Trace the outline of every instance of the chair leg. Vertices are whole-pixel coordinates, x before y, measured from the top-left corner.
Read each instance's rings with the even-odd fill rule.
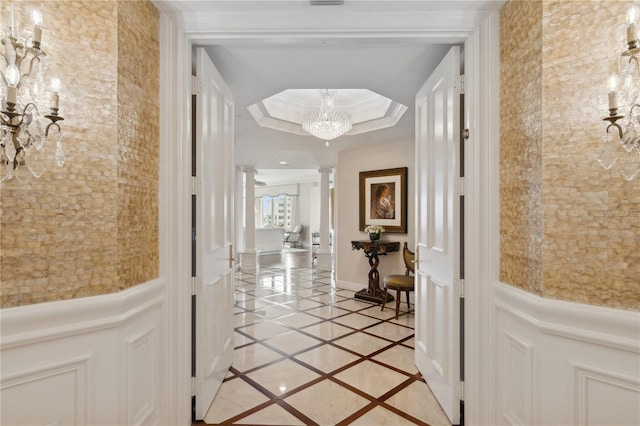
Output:
[[[399,314],[400,302],[401,296],[401,292],[399,288],[396,291],[396,306],[395,315],[395,319],[398,319]]]
[[[386,304],[388,289],[386,285],[384,285],[383,303],[381,309],[382,312]]]
[[[410,310],[410,298],[409,291],[406,291],[406,298],[408,309],[409,312]]]

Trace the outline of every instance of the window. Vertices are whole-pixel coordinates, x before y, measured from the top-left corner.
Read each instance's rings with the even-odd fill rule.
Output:
[[[297,196],[280,194],[276,196],[265,195],[256,199],[257,212],[256,219],[256,227],[260,227],[275,226],[282,227],[289,229],[296,225],[292,223],[292,219],[295,218],[295,210]]]

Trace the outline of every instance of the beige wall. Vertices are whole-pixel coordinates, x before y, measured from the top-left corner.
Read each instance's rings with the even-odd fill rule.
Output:
[[[408,167],[407,186],[407,233],[384,233],[381,239],[400,242],[400,248],[406,240],[410,248],[414,247],[415,197],[414,181],[415,177],[414,140],[405,140],[375,145],[373,149],[369,147],[339,152],[335,174],[336,215],[335,220],[336,239],[334,246],[336,265],[336,277],[338,284],[343,283],[357,284],[366,289],[368,282],[368,274],[370,267],[362,251],[352,251],[351,241],[368,239],[368,235],[359,230],[359,172],[404,167]],[[380,258],[379,272],[381,277],[394,273],[404,273],[405,267],[400,251]]]
[[[66,120],[61,123],[67,160],[64,168],[49,170],[40,179],[24,185],[15,181],[3,182],[0,191],[0,304],[2,308],[115,292],[158,277],[158,205],[159,81],[159,14],[150,2],[59,1],[35,2],[15,1],[14,5],[19,28],[28,28],[28,10],[34,5],[41,7],[45,19],[43,41],[48,54],[47,73],[59,76],[63,83],[60,111]],[[10,3],[3,1],[3,23]]]
[[[625,35],[624,17],[630,2],[604,1],[546,1],[509,1],[501,12],[501,251],[500,277],[502,281],[545,297],[632,310],[640,310],[640,178],[628,183],[614,170],[605,170],[595,161],[601,148],[600,136],[606,128],[602,118],[606,113],[606,79],[618,57]]]

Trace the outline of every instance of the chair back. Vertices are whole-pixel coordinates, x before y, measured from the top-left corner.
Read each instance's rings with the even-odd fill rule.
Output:
[[[403,251],[403,257],[405,264],[406,268],[406,272],[405,275],[414,274],[415,272],[414,267],[415,263],[415,253],[409,250],[408,247],[407,242],[404,242]]]

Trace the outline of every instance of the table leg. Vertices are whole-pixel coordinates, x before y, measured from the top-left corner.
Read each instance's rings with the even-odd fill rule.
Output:
[[[360,291],[355,294],[355,298],[370,301],[376,303],[383,303],[384,299],[384,291],[380,288],[379,281],[379,273],[377,269],[379,263],[379,259],[377,254],[377,250],[370,252],[365,252],[365,255],[369,261],[370,269],[368,276],[369,277],[368,288]],[[390,294],[387,293],[386,300],[388,302],[393,301],[394,297]]]

